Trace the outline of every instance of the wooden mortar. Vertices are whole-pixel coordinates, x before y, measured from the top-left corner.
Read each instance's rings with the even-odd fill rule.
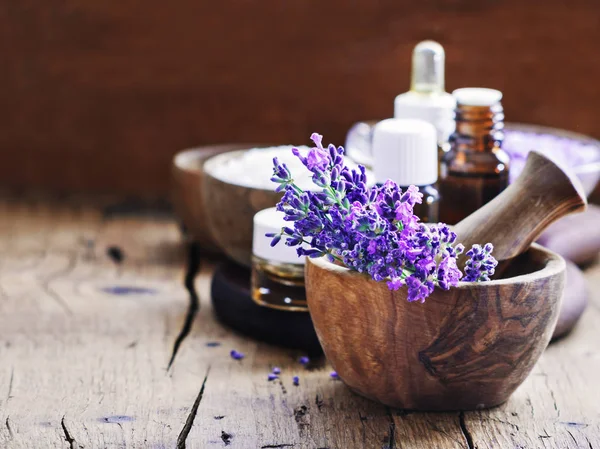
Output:
[[[492,242],[504,278],[482,283],[463,283],[447,292],[438,288],[423,303],[408,303],[406,288],[391,292],[385,282],[376,282],[367,276],[327,262],[324,258],[307,260],[306,286],[309,311],[325,353],[340,376],[352,389],[363,395],[395,407],[424,410],[465,410],[490,407],[504,402],[526,377],[549,342],[556,324],[563,292],[566,265],[562,257],[538,245],[529,245],[553,221],[569,213],[585,210],[587,203],[579,181],[542,154],[531,152],[522,173],[513,184],[493,200],[456,225],[457,240],[469,249],[472,244]]]
[[[203,199],[205,206],[207,221],[211,234],[224,253],[239,264],[249,267],[251,266],[253,229],[253,217],[259,211],[276,205],[283,194],[267,189],[263,189],[233,184],[220,180],[212,175],[213,170],[228,159],[240,157],[244,154],[245,150],[241,150],[215,156],[207,160],[204,166],[203,189]]]
[[[214,252],[219,252],[218,245],[211,235],[206,218],[206,212],[202,193],[203,167],[204,161],[214,155],[246,148],[252,148],[254,144],[224,144],[222,145],[211,145],[197,147],[182,151],[175,155],[172,162],[172,199],[176,214],[181,219],[191,239],[199,243],[202,248]]]
[[[534,244],[529,251],[515,260],[506,273],[510,278],[478,283],[462,283],[448,291],[437,289],[422,303],[408,303],[406,288],[390,292],[385,282],[376,282],[365,275],[331,263],[324,258],[307,260],[306,286],[309,310],[319,339],[328,359],[343,381],[355,392],[392,407],[421,410],[471,410],[491,407],[503,403],[525,379],[548,344],[557,320],[565,278],[565,262],[560,256]]]

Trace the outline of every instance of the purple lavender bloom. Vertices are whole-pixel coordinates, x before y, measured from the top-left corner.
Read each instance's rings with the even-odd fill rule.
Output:
[[[457,264],[457,258],[464,250],[463,246],[456,243],[456,234],[445,224],[423,225],[414,213],[414,206],[422,202],[422,195],[416,186],[410,186],[404,190],[388,179],[383,185],[367,188],[366,169],[351,170],[343,165],[344,148],[331,145],[324,149],[321,135],[315,133],[311,137],[315,145],[305,157],[298,149],[291,150],[313,175],[312,180],[319,189],[315,191],[305,192],[295,185],[288,169],[274,160],[274,180],[278,185],[277,190],[285,192],[277,207],[291,224],[278,234],[270,234],[274,246],[285,235],[285,245],[296,247],[299,256],[319,257],[326,256],[330,261],[338,263],[358,272],[367,274],[376,281],[385,281],[391,291],[407,286],[409,301],[424,301],[433,291],[436,286],[446,290],[457,285],[463,275]],[[488,244],[483,247],[476,245],[469,251],[464,281],[486,281],[493,274],[497,263],[491,254],[493,248]]]
[[[268,375],[267,380],[270,382],[275,380],[278,379],[278,376],[275,374],[272,373]]]
[[[298,386],[299,384],[299,376],[293,376],[293,384],[294,386]]]
[[[244,358],[245,356],[244,354],[235,350],[231,350],[230,355],[234,360],[240,360]]]
[[[332,371],[330,374],[330,377],[335,380],[339,380],[339,376],[336,371]]]
[[[281,373],[281,369],[279,367],[275,367],[272,369],[272,373],[278,375]]]
[[[491,276],[493,275],[498,262],[492,257],[493,246],[489,243],[482,248],[480,245],[475,245],[466,253],[469,258],[465,266],[465,276],[463,281],[468,282],[474,282],[489,281]]]
[[[308,365],[310,361],[309,357],[305,356],[303,356],[298,359],[298,362],[303,365]]]

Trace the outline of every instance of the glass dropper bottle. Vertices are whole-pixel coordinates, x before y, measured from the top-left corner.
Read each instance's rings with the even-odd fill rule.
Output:
[[[421,42],[414,47],[412,58],[412,66],[411,87],[410,91],[396,97],[394,108],[394,118],[419,119],[429,122],[436,128],[437,136],[439,157],[449,150],[449,137],[455,130],[454,113],[456,102],[453,96],[445,91],[445,51],[439,43],[429,40]]]

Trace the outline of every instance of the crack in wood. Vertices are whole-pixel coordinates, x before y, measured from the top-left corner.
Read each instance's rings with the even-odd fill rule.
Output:
[[[14,374],[14,367],[11,367],[11,373],[9,383],[8,390],[6,398],[6,402],[8,402],[11,398],[12,397],[11,395],[13,386]]]
[[[5,422],[5,425],[8,431],[10,439],[14,439],[14,435],[10,424],[9,417],[8,415]]]
[[[64,300],[54,289],[50,287],[50,284],[61,277],[65,276],[72,272],[76,265],[77,259],[77,255],[72,253],[73,252],[68,252],[68,263],[65,269],[59,271],[48,277],[41,282],[40,285],[44,292],[49,296],[69,315],[73,315],[72,311],[68,305]]]
[[[183,341],[187,336],[191,330],[194,319],[200,307],[199,298],[194,283],[196,277],[200,270],[201,260],[201,255],[200,246],[196,243],[189,244],[187,264],[187,269],[184,280],[184,285],[189,294],[190,301],[183,326],[176,339],[173,348],[171,357],[167,367],[167,371],[171,369],[178,351]]]
[[[386,407],[386,413],[388,417],[390,422],[389,421],[388,435],[384,437],[384,444],[386,441],[389,445],[385,448],[388,449],[395,449],[395,423],[393,415],[391,409],[388,407]]]
[[[8,299],[9,297],[3,287],[1,283],[0,284],[0,298],[4,299]]]
[[[468,449],[476,449],[476,446],[474,445],[473,438],[471,434],[466,425],[465,416],[464,410],[459,413],[459,423],[460,429],[466,441]]]
[[[276,449],[281,448],[292,447],[295,445],[293,444],[274,444],[272,445],[268,444],[270,445],[265,445],[261,446],[261,449]]]
[[[67,428],[65,422],[65,417],[63,416],[61,420],[61,426],[65,437],[65,441],[70,445],[70,449],[77,449],[77,444],[76,440],[72,437]]]
[[[232,435],[224,431],[222,431],[221,434],[221,439],[223,442],[225,446],[227,446],[231,444]]]
[[[544,381],[545,385],[549,392],[552,399],[554,408],[557,413],[557,417],[560,417],[560,411],[557,405],[556,399],[553,391],[549,384],[548,378],[547,375],[544,379]]]
[[[125,258],[125,254],[124,252],[120,247],[113,245],[106,248],[106,254],[115,264],[119,265],[123,262]]]
[[[210,370],[210,365],[207,370],[203,381],[201,387],[192,407],[184,425],[177,439],[176,449],[186,449],[186,440],[192,428],[198,409],[203,397],[205,389],[206,384]]]
[[[362,415],[359,410],[359,412],[358,412],[360,423],[361,423],[362,437],[363,447],[366,447],[367,442],[366,435],[366,427],[365,422],[367,419],[367,417]]]
[[[315,403],[319,411],[321,411],[324,404],[323,398],[318,395],[320,394],[316,394],[315,401]]]

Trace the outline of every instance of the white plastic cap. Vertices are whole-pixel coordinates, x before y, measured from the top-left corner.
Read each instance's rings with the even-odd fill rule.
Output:
[[[394,118],[381,121],[375,126],[373,138],[373,150],[374,170],[376,182],[382,183],[389,179],[401,186],[415,185],[420,186],[430,185],[436,182],[438,177],[438,163],[436,131],[434,126],[426,121],[415,119],[398,119]]]
[[[494,89],[484,88],[461,88],[453,91],[452,93],[458,104],[468,106],[475,106],[490,107],[500,102],[503,96],[502,92]]]
[[[433,125],[437,132],[437,139],[439,143],[447,142],[450,135],[454,132],[456,124],[454,114],[456,106],[456,100],[452,95],[447,93],[427,95],[414,92],[407,92],[407,93],[397,96],[394,103],[394,117],[401,119],[416,119],[423,120]]]
[[[285,237],[273,247],[270,246],[272,238],[264,236],[268,233],[280,233],[283,227],[292,227],[290,222],[284,220],[284,212],[277,211],[275,207],[262,210],[255,214],[253,221],[254,225],[253,230],[253,253],[254,255],[269,261],[284,263],[305,264],[305,256],[299,258],[296,251],[296,247],[290,247],[285,244]]]

